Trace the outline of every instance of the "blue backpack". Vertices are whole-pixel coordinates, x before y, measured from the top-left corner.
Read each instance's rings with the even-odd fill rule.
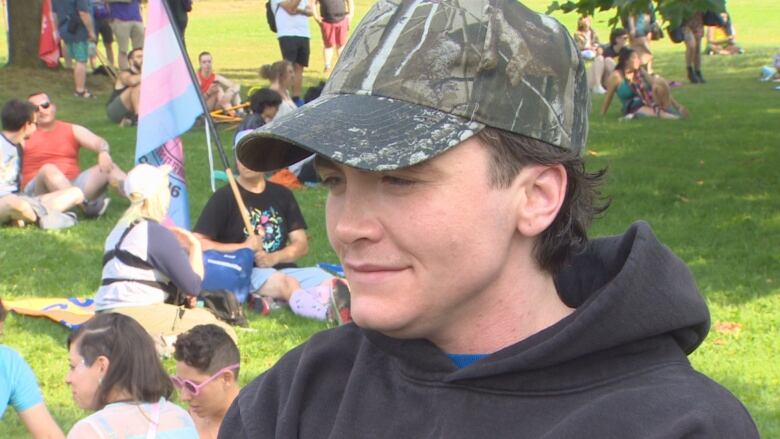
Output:
[[[237,251],[228,253],[214,250],[205,251],[203,257],[205,273],[201,289],[208,291],[227,290],[233,293],[241,304],[246,301],[251,288],[251,274],[254,263],[254,252],[248,248],[243,248]]]

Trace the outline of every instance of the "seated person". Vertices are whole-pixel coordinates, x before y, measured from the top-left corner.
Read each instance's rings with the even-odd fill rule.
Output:
[[[82,126],[68,123],[56,119],[56,106],[45,92],[36,92],[28,97],[28,102],[37,107],[38,127],[25,144],[22,172],[22,185],[24,193],[31,196],[37,196],[77,186],[83,192],[85,199],[81,206],[86,217],[99,217],[106,211],[109,201],[106,195],[107,186],[111,185],[121,192],[121,183],[126,174],[112,161],[108,141]],[[97,164],[83,171],[79,168],[79,152],[83,147],[97,153]]]
[[[109,119],[123,127],[137,123],[140,95],[141,72],[143,61],[143,49],[137,48],[131,51],[128,55],[129,68],[120,72],[117,76],[112,93],[106,107],[106,112]]]
[[[13,98],[2,107],[2,134],[0,138],[0,225],[8,223],[22,227],[27,223],[36,223],[43,228],[64,228],[75,224],[75,216],[66,216],[63,212],[81,203],[85,197],[79,188],[72,187],[45,194],[38,197],[29,197],[20,194],[21,181],[22,145],[36,131],[36,106]]]
[[[27,362],[14,350],[0,343],[0,417],[1,419],[8,405],[12,405],[33,439],[57,439],[65,437],[50,414],[45,404],[34,374]],[[0,299],[0,335],[2,333],[6,312]]]
[[[234,144],[243,132],[253,130],[271,121],[277,114],[281,101],[281,97],[279,93],[269,88],[261,88],[251,95],[250,100],[250,114],[246,116],[237,129],[234,139]]]
[[[131,204],[106,239],[101,285],[96,294],[95,303],[97,312],[114,312],[127,315],[138,321],[153,338],[161,353],[171,353],[175,336],[199,324],[215,323],[224,328],[231,337],[236,338],[233,328],[218,319],[204,308],[194,308],[199,293],[204,272],[200,241],[187,231],[179,228],[167,228],[159,223],[164,219],[170,202],[169,177],[170,167],[166,165],[158,168],[145,164],[140,164],[130,171],[125,182],[125,189]],[[165,302],[168,297],[180,294],[187,295],[187,309]]]
[[[224,110],[227,114],[236,114],[230,108],[241,104],[240,90],[240,86],[234,83],[223,76],[217,74],[213,71],[212,58],[210,52],[201,52],[198,57],[199,61],[199,69],[197,73],[200,90],[204,97],[207,106],[210,111],[220,108]]]
[[[574,34],[574,39],[583,59],[592,60],[601,53],[598,37],[595,31],[591,26],[591,18],[588,16],[583,16],[578,19],[577,25],[577,29]]]
[[[179,392],[180,400],[189,404],[189,412],[201,438],[216,438],[223,418],[239,391],[238,377],[240,364],[240,353],[235,343],[220,327],[213,325],[199,325],[180,335],[175,343],[176,375],[170,378]]]
[[[259,71],[260,78],[267,79],[270,83],[269,88],[279,93],[282,99],[276,117],[282,116],[295,110],[297,106],[291,97],[289,91],[293,84],[295,77],[294,69],[292,63],[283,59],[272,64],[264,64]]]
[[[230,252],[243,248],[251,248],[255,254],[255,265],[251,278],[251,290],[266,304],[275,303],[274,300],[286,301],[295,314],[319,320],[339,320],[339,311],[332,305],[332,295],[347,295],[342,282],[335,282],[332,275],[317,267],[298,268],[295,262],[308,253],[308,241],[305,230],[306,224],[292,192],[283,186],[267,181],[263,173],[250,170],[236,159],[239,175],[237,179],[238,188],[247,210],[253,230],[246,231],[237,203],[229,186],[225,186],[216,191],[207,202],[193,231],[194,235],[199,238],[203,249]],[[268,312],[270,305],[262,305],[262,311]]]
[[[624,117],[629,119],[637,116],[646,117],[656,117],[664,119],[680,119],[688,116],[687,109],[672,98],[669,86],[663,78],[649,75],[641,66],[640,58],[634,50],[629,48],[623,48],[620,53],[618,63],[609,81],[606,96],[601,109],[601,114],[605,115],[615,94],[620,98],[622,106],[621,110]]]
[[[744,51],[736,42],[736,32],[730,17],[728,13],[724,12],[720,14],[722,25],[718,26],[707,26],[706,35],[707,45],[704,52],[709,55],[732,55],[745,53]]]
[[[74,424],[68,434],[68,439],[136,437],[198,439],[198,434],[191,418],[183,409],[168,400],[173,391],[173,386],[156,353],[154,342],[136,321],[122,314],[107,313],[96,315],[69,335],[67,341],[69,370],[65,381],[71,388],[73,399],[80,408],[95,412]]]
[[[593,61],[587,72],[588,82],[589,89],[595,94],[602,94],[606,93],[606,85],[608,80],[615,68],[616,60],[621,49],[627,46],[629,37],[627,31],[621,28],[617,28],[612,30],[609,43],[601,47],[599,52]]]

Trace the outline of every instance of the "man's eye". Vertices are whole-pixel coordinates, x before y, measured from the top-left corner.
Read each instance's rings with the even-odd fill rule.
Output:
[[[391,185],[398,186],[408,186],[416,183],[412,180],[407,179],[399,177],[386,175],[382,178],[383,182]]]
[[[342,182],[341,178],[337,176],[322,176],[321,179],[321,184],[327,188],[332,188],[336,186]]]

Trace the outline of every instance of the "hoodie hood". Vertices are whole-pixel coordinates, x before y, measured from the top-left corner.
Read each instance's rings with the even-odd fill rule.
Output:
[[[681,361],[703,341],[709,329],[709,315],[707,307],[688,268],[665,246],[660,243],[646,223],[637,221],[623,235],[594,239],[556,275],[555,283],[562,300],[576,311],[557,323],[466,368],[457,369],[446,355],[426,340],[395,340],[372,331],[366,331],[366,335],[373,344],[397,358],[401,367],[409,374],[422,378],[449,381],[478,380],[507,374],[528,373],[529,379],[543,386],[544,376],[571,377],[570,385],[592,380],[595,374],[614,377],[622,369],[631,374],[638,363],[645,366],[653,364],[646,356],[655,356],[656,362]],[[588,369],[589,362],[602,369],[605,357],[616,358],[608,372]]]

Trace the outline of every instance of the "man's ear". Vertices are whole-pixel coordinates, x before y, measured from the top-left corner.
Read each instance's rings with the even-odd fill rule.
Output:
[[[517,207],[517,223],[518,231],[528,237],[537,236],[547,229],[556,217],[564,201],[567,187],[567,174],[563,165],[531,165],[524,167],[518,175],[515,184],[520,185],[519,200]]]

